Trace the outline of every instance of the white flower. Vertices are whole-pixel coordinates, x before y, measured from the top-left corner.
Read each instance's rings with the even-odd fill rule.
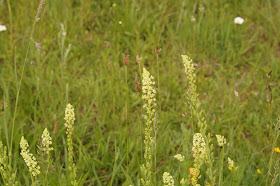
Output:
[[[237,24],[243,24],[244,20],[244,19],[240,17],[236,17],[234,20],[234,23]]]
[[[114,4],[111,6],[116,7],[117,6],[116,3],[112,3]]]
[[[191,22],[195,22],[196,20],[196,19],[192,14],[191,18]]]
[[[218,135],[216,135],[217,141],[219,146],[224,146],[222,145],[226,144],[226,138],[225,140],[224,136]]]
[[[120,26],[122,23],[122,21],[119,21]]]
[[[178,154],[174,156],[175,160],[176,158],[177,160],[182,162],[183,161],[185,157],[180,154]]]
[[[234,91],[234,94],[237,98],[239,95],[240,94],[236,91]]]
[[[2,31],[6,31],[7,29],[8,28],[4,25],[0,25],[0,33]]]
[[[171,177],[170,173],[166,172],[164,172],[163,177],[163,181],[165,186],[174,186],[174,180],[172,176]]]

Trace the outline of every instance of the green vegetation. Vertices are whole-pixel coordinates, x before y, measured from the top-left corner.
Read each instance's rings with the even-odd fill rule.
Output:
[[[40,1],[0,0],[0,25],[6,25],[7,31],[0,31],[0,184],[12,185],[15,181],[19,185],[137,185],[151,181],[151,185],[163,185],[163,173],[166,183],[179,185],[184,177],[186,184],[198,183],[202,185],[250,185],[279,185],[278,175],[280,152],[279,132],[280,74],[280,0],[238,0],[226,1],[222,0],[140,1],[47,0],[40,6]],[[156,94],[154,103],[155,112],[143,105],[149,100],[142,99],[142,77],[144,67],[154,78]],[[207,158],[195,170],[193,152],[193,138],[196,133],[203,133],[198,137],[201,141],[205,140]],[[181,55],[187,55],[193,60],[195,80],[190,87],[189,74],[185,73]],[[149,122],[150,147],[150,158],[144,158],[145,148],[145,128]],[[33,177],[25,163],[32,154],[38,163]],[[65,109],[69,102],[75,109],[74,119],[65,121]],[[216,135],[224,136],[227,142],[219,147]],[[234,19],[237,15],[245,19],[244,24],[234,24]],[[148,167],[151,172],[150,178],[143,178],[143,173]],[[190,92],[196,98],[190,101]],[[41,137],[46,127],[45,139]],[[23,147],[25,151],[20,148],[20,140]],[[37,166],[41,167],[38,175]],[[153,163],[147,166],[147,162]]]

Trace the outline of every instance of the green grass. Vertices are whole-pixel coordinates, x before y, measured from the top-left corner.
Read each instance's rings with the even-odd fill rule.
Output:
[[[74,107],[76,115],[75,130],[73,138],[74,148],[74,158],[78,174],[77,179],[81,185],[137,185],[140,178],[140,165],[144,163],[143,156],[142,131],[139,131],[139,125],[144,126],[141,107],[141,94],[135,87],[135,75],[141,81],[138,65],[135,58],[138,53],[142,58],[142,64],[156,79],[160,78],[160,88],[158,92],[160,96],[159,129],[157,139],[157,185],[162,185],[162,174],[166,171],[171,173],[178,185],[179,178],[187,174],[187,170],[179,166],[172,156],[181,152],[190,159],[193,131],[185,126],[193,122],[189,107],[184,103],[187,86],[180,54],[188,54],[197,66],[197,84],[202,106],[206,112],[208,128],[216,145],[215,134],[224,135],[229,143],[225,150],[225,155],[236,161],[239,167],[236,185],[265,185],[268,163],[273,141],[271,125],[276,122],[279,112],[280,92],[280,2],[276,0],[216,1],[188,0],[182,9],[182,1],[114,1],[46,0],[45,12],[35,27],[33,38],[36,42],[41,43],[42,47],[39,51],[32,40],[23,76],[18,103],[13,141],[12,166],[16,173],[18,182],[22,185],[31,185],[31,180],[28,171],[20,154],[19,143],[22,136],[29,142],[31,151],[39,159],[36,146],[44,128],[48,128],[53,139],[53,168],[49,177],[50,185],[64,185],[67,179],[66,162],[66,137],[64,125],[64,108],[69,101]],[[3,144],[9,148],[17,91],[32,27],[39,1],[19,1],[11,0],[12,22],[13,29],[10,25],[7,1],[0,1],[0,24],[7,26],[8,30],[0,33],[0,98],[2,105],[0,112],[0,133]],[[64,51],[61,51],[61,38],[58,34],[63,23],[67,33],[64,45]],[[127,98],[126,93],[125,67],[122,56],[125,52],[129,55],[130,61],[127,67]],[[238,15],[246,19],[242,25],[235,25],[233,21]],[[61,54],[65,51],[70,43],[72,47],[64,63]],[[230,172],[225,165],[224,170],[225,186],[230,177]],[[268,85],[271,87],[272,103],[267,103]],[[159,70],[157,66],[156,47],[162,48],[158,58]],[[126,128],[125,101],[129,109]],[[220,154],[218,149],[214,148],[215,161]],[[58,122],[58,132],[53,133],[56,122]],[[199,11],[199,5],[206,7],[204,12]],[[191,22],[191,15],[196,16],[196,22]],[[234,94],[235,90],[239,92],[238,98]],[[261,175],[256,172],[258,168],[262,171]],[[220,161],[213,167],[218,169]],[[270,78],[266,75],[272,70]],[[273,166],[276,159],[274,155]]]

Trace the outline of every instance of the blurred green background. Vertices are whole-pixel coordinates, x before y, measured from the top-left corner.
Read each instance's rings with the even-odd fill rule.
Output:
[[[78,169],[78,177],[81,185],[137,185],[140,177],[140,166],[143,162],[143,125],[141,102],[141,94],[136,87],[137,82],[142,83],[135,55],[142,57],[141,66],[146,68],[157,79],[159,73],[160,88],[158,92],[160,99],[158,142],[156,151],[157,157],[157,185],[162,185],[162,173],[166,171],[171,172],[177,184],[188,171],[172,158],[176,153],[183,153],[191,162],[192,133],[198,131],[188,127],[192,120],[190,110],[186,103],[185,95],[187,87],[181,56],[185,53],[192,58],[196,66],[198,90],[202,106],[206,112],[209,132],[214,138],[216,134],[224,135],[229,143],[226,149],[227,155],[236,161],[239,167],[236,185],[263,185],[268,167],[268,159],[272,146],[272,125],[279,115],[280,87],[280,0],[214,0],[208,1],[198,0],[124,1],[94,0],[46,0],[41,19],[36,23],[22,79],[15,125],[13,159],[13,167],[17,172],[17,179],[23,185],[31,185],[28,170],[19,154],[19,142],[23,134],[29,143],[31,152],[35,154],[38,139],[46,127],[50,130],[54,146],[52,171],[50,185],[64,185],[66,178],[65,170],[66,138],[64,126],[64,110],[67,103],[71,103],[75,109],[76,116],[74,140],[75,161]],[[7,31],[0,32],[0,131],[1,139],[6,146],[9,141],[17,91],[32,27],[40,1],[10,0],[12,17],[9,14],[7,1],[0,1],[0,25],[7,25]],[[124,54],[129,55],[128,74],[128,93],[126,97]],[[234,19],[238,15],[246,21],[241,25],[234,24]],[[159,69],[157,64],[155,51],[157,47],[161,49],[159,55]],[[126,127],[125,100],[128,106],[128,128]],[[225,166],[225,185],[230,176],[229,171]],[[214,155],[219,156],[219,148],[214,148]],[[53,133],[56,123],[58,127],[57,133]],[[257,169],[261,170],[264,174],[257,174]],[[236,98],[234,91],[240,93]]]

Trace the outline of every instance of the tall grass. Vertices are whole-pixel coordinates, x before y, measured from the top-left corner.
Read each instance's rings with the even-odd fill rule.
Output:
[[[279,10],[280,4],[276,1],[220,1],[210,2],[193,0],[187,1],[150,1],[146,2],[132,1],[86,1],[72,0],[42,1],[38,9],[38,1],[0,1],[0,25],[7,25],[8,31],[0,32],[0,160],[1,174],[0,185],[66,185],[159,185],[188,185],[196,183],[202,185],[279,185],[279,150],[277,121],[279,98],[279,31]],[[141,95],[144,83],[138,83],[135,79],[135,74],[143,75],[143,67],[150,70],[154,77],[157,102],[156,114],[147,115],[147,109]],[[21,155],[20,144],[22,135],[28,143],[28,152],[23,153],[26,160],[33,156],[40,167],[40,174],[33,176]],[[71,102],[75,107],[75,130],[63,126],[65,105]],[[188,53],[195,61],[188,64],[193,70],[184,72],[179,54]],[[132,59],[141,54],[140,63],[130,63],[127,67],[123,64],[122,53],[127,50]],[[51,138],[53,151],[45,152],[42,145],[47,143],[40,137],[43,132]],[[236,25],[232,22],[237,15],[243,17],[245,21],[242,25]],[[155,45],[162,47],[160,52],[155,54]],[[227,141],[220,144],[222,138],[222,134]],[[194,75],[195,82],[191,80],[190,74]],[[44,132],[46,128],[50,131],[48,135]],[[70,135],[65,135],[66,129]]]

